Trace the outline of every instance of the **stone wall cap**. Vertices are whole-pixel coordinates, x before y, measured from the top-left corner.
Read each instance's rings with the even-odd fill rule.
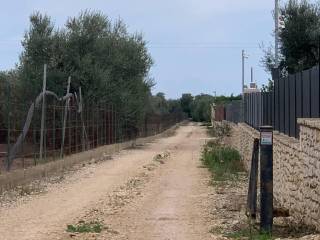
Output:
[[[320,118],[298,118],[297,121],[298,124],[306,126],[313,128],[315,128],[320,129]]]

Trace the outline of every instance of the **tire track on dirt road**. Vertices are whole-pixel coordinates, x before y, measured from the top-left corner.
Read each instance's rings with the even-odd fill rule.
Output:
[[[70,237],[65,231],[67,224],[71,224],[74,220],[82,217],[84,213],[99,208],[99,204],[107,201],[107,196],[132,178],[146,171],[143,167],[151,163],[154,156],[165,151],[170,151],[171,155],[169,159],[147,179],[147,183],[140,190],[142,195],[138,198],[130,200],[127,205],[113,215],[101,216],[109,227],[116,230],[112,232],[103,230],[101,234],[96,234],[82,239],[189,239],[209,239],[206,221],[206,196],[208,173],[206,169],[198,168],[200,152],[205,130],[201,127],[191,124],[179,128],[175,136],[160,139],[140,149],[125,150],[113,160],[92,166],[75,174],[69,179],[53,186],[44,194],[34,196],[28,201],[20,202],[15,205],[0,209],[0,235],[2,240],[11,240],[16,239],[23,240],[30,239],[34,240],[47,239],[65,239]]]
[[[209,234],[211,218],[209,210],[210,203],[208,203],[208,185],[209,175],[207,170],[199,167],[201,164],[200,159],[201,149],[205,135],[205,129],[198,127],[191,127],[180,129],[187,136],[182,140],[165,164],[152,178],[143,191],[143,197],[125,207],[123,211],[105,220],[111,228],[116,230],[117,234],[107,234],[99,236],[97,239],[110,239],[159,240],[201,240],[212,239],[211,233]]]

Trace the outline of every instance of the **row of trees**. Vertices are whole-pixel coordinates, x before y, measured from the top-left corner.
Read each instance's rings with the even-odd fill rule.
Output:
[[[187,114],[190,119],[191,117],[194,121],[205,122],[210,122],[211,120],[211,106],[213,103],[218,104],[223,104],[236,100],[240,100],[242,96],[222,96],[224,95],[214,97],[214,96],[206,94],[202,94],[195,96],[190,95],[192,94],[183,94],[180,100],[182,110]]]
[[[307,0],[289,0],[280,8],[280,18],[282,22],[282,26],[280,30],[279,38],[281,47],[280,48],[280,62],[279,67],[283,74],[298,72],[312,67],[319,63],[320,58],[320,2],[311,2]],[[267,71],[271,71],[275,65],[274,48],[272,46],[264,50],[265,53],[262,62]]]
[[[151,109],[149,102],[152,97],[151,90],[154,83],[148,74],[153,62],[142,35],[138,33],[132,34],[128,33],[126,25],[120,20],[113,22],[106,16],[100,12],[90,11],[83,11],[79,16],[68,19],[64,27],[56,28],[50,17],[37,12],[31,15],[29,28],[26,32],[22,42],[23,50],[16,68],[10,71],[0,73],[0,86],[3,90],[9,81],[11,88],[11,95],[17,102],[24,103],[32,102],[42,89],[43,71],[43,65],[48,64],[47,83],[47,89],[54,92],[59,96],[65,96],[68,76],[72,77],[70,92],[77,92],[81,86],[84,101],[91,104],[101,102],[114,103],[122,118],[126,118],[126,124],[136,126]]]

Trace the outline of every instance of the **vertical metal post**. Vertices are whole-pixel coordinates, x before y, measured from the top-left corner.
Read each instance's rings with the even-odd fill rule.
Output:
[[[279,65],[279,57],[278,59],[279,51],[279,0],[275,0],[275,32],[275,67],[276,69]]]
[[[111,131],[112,127],[111,123],[112,125],[111,118],[111,106],[112,105],[108,104],[108,144],[111,144]]]
[[[43,93],[42,100],[42,107],[41,124],[40,141],[40,160],[41,162],[43,158],[43,154],[44,136],[45,114],[45,101],[46,83],[47,65],[48,64],[44,64],[44,68],[43,83],[43,88],[42,95]]]
[[[53,124],[52,128],[53,142],[52,148],[53,150],[52,155],[53,153],[53,159],[55,160],[56,151],[55,150],[56,146],[55,148],[56,140],[56,126],[55,122],[56,114],[55,115],[56,108],[55,103],[54,101],[53,108]]]
[[[68,128],[67,126],[68,130],[68,147],[69,151],[68,151],[70,155],[72,152],[72,139],[71,135],[72,119],[72,109],[69,109],[70,112],[69,112],[68,116],[69,120],[67,124]]]
[[[103,144],[106,145],[107,143],[107,114],[106,105],[104,102],[104,115],[103,119],[104,129],[104,139]]]
[[[75,151],[77,154],[78,150],[78,125],[79,127],[78,120],[78,112],[76,107],[75,109],[75,119],[76,117],[75,122],[76,122],[75,125]]]
[[[85,151],[85,125],[83,116],[84,106],[82,98],[82,92],[81,87],[79,87],[79,91],[80,103],[80,109],[81,125],[81,132],[82,130],[81,139],[82,147],[82,151]]]
[[[37,141],[36,143],[36,128],[34,123],[33,126],[33,140],[34,152],[33,156],[34,154],[34,165],[37,165],[37,155],[36,157],[37,152],[36,145]]]
[[[117,139],[116,128],[116,116],[114,106],[112,110],[113,120],[113,135],[114,143],[117,143]]]
[[[11,166],[10,158],[9,158],[11,146],[10,140],[11,136],[11,121],[11,88],[9,80],[7,80],[7,104],[6,108],[7,112],[7,150],[6,167],[7,171],[9,171]]]
[[[261,126],[260,129],[260,181],[261,203],[261,221],[260,226],[261,232],[272,233],[273,219],[273,126]]]
[[[100,108],[100,104],[98,103],[95,105],[97,106],[96,117],[96,133],[97,131],[96,136],[96,147],[100,146],[99,145],[99,131],[101,120],[100,116],[99,118]]]
[[[65,132],[67,117],[68,113],[67,115],[69,100],[69,98],[67,99],[66,100],[64,112],[64,115],[62,131],[62,138],[60,154],[60,158],[64,157],[63,156],[64,149],[65,137]],[[68,95],[70,90],[71,77],[69,77],[68,80],[67,90],[67,94],[65,95]]]
[[[245,80],[244,77],[245,79],[244,72],[245,68],[244,67],[244,60],[245,52],[246,51],[242,50],[242,96],[244,93],[244,84]]]

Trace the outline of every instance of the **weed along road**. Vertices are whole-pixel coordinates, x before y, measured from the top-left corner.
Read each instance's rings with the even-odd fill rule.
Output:
[[[209,222],[208,183],[210,175],[206,168],[201,168],[200,156],[203,143],[206,136],[206,128],[196,124],[190,123],[178,128],[173,136],[158,139],[151,143],[122,151],[110,160],[98,163],[87,164],[80,169],[66,175],[56,182],[48,181],[44,188],[21,197],[10,203],[3,202],[0,211],[0,240],[8,240],[73,239],[129,239],[136,240],[143,239],[148,240],[155,239],[188,240],[211,239]]]

